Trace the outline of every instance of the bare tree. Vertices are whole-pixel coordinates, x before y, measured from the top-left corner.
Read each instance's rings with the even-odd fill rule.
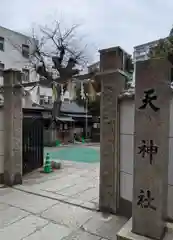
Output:
[[[87,62],[86,53],[86,46],[84,46],[82,50],[79,39],[77,37],[76,30],[80,25],[74,25],[70,28],[66,29],[61,29],[60,23],[56,20],[55,25],[53,28],[46,26],[39,26],[40,34],[39,39],[33,30],[32,45],[34,42],[34,49],[30,57],[31,62],[36,72],[40,77],[39,84],[51,87],[53,87],[56,89],[57,97],[53,107],[53,117],[58,116],[60,111],[61,103],[60,95],[61,93],[61,85],[63,84],[65,89],[69,80],[79,75],[80,69]],[[30,87],[33,84],[37,84],[39,83],[30,83]]]
[[[45,26],[38,26],[39,31],[36,35],[36,28],[32,30],[32,36],[27,44],[31,46],[31,51],[29,57],[29,64],[34,71],[39,75],[39,80],[26,83],[22,83],[22,87],[32,87],[40,85],[50,87],[56,89],[56,100],[54,101],[52,114],[53,118],[59,115],[61,106],[61,96],[62,84],[65,91],[69,80],[75,79],[82,80],[90,77],[90,74],[79,75],[81,69],[85,66],[88,61],[87,52],[87,45],[81,46],[82,38],[77,34],[77,30],[80,25],[73,25],[69,28],[62,27],[59,21],[54,21],[51,27]],[[22,53],[22,48],[18,44],[14,43],[9,39],[9,42],[14,46],[16,50]],[[3,87],[0,88],[3,90]]]

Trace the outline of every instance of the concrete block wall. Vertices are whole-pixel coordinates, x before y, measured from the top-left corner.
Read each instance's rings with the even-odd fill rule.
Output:
[[[133,150],[133,146],[134,124],[134,115],[135,109],[134,100],[130,99],[123,99],[120,103],[120,196],[121,198],[130,202],[132,201],[133,179],[133,157],[134,159]],[[173,98],[172,98],[170,106],[170,122],[169,145],[169,161],[168,172],[169,170],[168,179],[168,217],[172,219],[173,219],[173,203],[172,205],[173,199]]]

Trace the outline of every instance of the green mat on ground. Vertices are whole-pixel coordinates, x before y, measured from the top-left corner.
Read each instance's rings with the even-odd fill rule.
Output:
[[[91,148],[73,147],[75,148],[70,148],[60,149],[56,151],[51,151],[51,149],[47,149],[44,151],[44,155],[45,157],[48,151],[50,155],[50,157],[53,160],[59,159],[62,160],[66,160],[78,162],[92,163],[99,162],[100,160],[100,155],[99,151],[96,150]]]

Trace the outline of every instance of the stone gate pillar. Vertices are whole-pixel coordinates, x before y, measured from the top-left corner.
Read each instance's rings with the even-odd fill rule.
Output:
[[[21,78],[22,74],[20,71],[9,69],[4,72],[4,184],[10,186],[17,184],[22,184],[22,119],[23,115],[22,110],[22,86],[16,87],[12,86],[15,84],[21,84]]]
[[[119,153],[119,124],[118,97],[125,85],[125,78],[119,71],[122,67],[123,63],[122,59],[122,55],[120,55],[120,48],[116,47],[115,48],[100,50],[100,69],[99,78],[101,81],[101,88],[100,121],[100,180],[99,207],[101,211],[116,213],[118,207],[119,189],[119,161],[118,157]]]
[[[168,170],[169,148],[169,130],[170,108],[170,99],[171,95],[170,80],[171,64],[166,60],[162,59],[154,59],[141,62],[137,62],[136,71],[135,107],[135,121],[134,144],[134,173],[133,191],[132,214],[132,218],[126,226],[122,229],[118,235],[122,239],[139,239],[139,235],[154,239],[160,239],[164,236],[166,227],[167,207],[168,183]]]

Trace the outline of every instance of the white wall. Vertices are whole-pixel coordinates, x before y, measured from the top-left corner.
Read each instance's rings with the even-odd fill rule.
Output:
[[[132,201],[132,197],[133,177],[133,143],[134,123],[134,101],[132,100],[124,100],[121,102],[120,109],[120,193],[121,197],[122,197],[127,200]]]
[[[40,95],[51,96],[52,96],[52,88],[51,88],[40,86]]]
[[[48,96],[52,96],[53,92],[52,94],[52,88],[50,88],[41,86],[40,85],[39,90],[40,95]],[[39,88],[35,87],[31,92],[31,98],[33,102],[39,103],[39,99],[37,93],[37,89]],[[70,95],[68,91],[67,90],[64,94],[64,97],[62,98],[70,100]]]
[[[3,112],[3,108],[0,108],[0,173],[1,175],[4,171],[4,123]]]
[[[124,100],[121,102],[120,109],[120,144],[120,196],[125,199],[131,201],[132,201],[133,176],[133,157],[134,159],[133,146],[134,124],[134,115],[135,109],[133,100]],[[170,123],[169,146],[169,165],[168,170],[169,168],[168,185],[168,216],[172,218],[173,218],[173,163],[173,99],[171,100],[170,113]]]
[[[31,97],[32,101],[38,103],[39,105],[39,95],[50,96],[52,96],[52,88],[45,87],[41,86],[40,85],[38,90],[38,87],[35,87],[31,92]],[[39,94],[38,96],[38,92],[39,90]]]
[[[5,40],[4,51],[0,51],[0,62],[4,64],[5,64],[5,69],[14,68],[20,70],[23,68],[31,66],[28,59],[22,56],[22,51],[21,53],[22,48],[22,44],[26,44],[30,46],[30,50],[32,51],[34,46],[32,43],[32,39],[31,38],[21,34],[7,29],[2,27],[0,27],[0,37],[3,37]],[[37,76],[34,70],[32,69],[30,72],[30,81],[35,81],[37,77]]]

